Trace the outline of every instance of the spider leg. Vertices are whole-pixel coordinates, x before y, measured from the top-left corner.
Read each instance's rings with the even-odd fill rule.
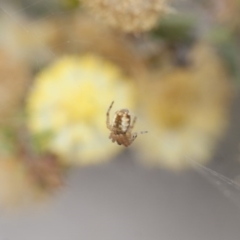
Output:
[[[110,123],[110,112],[112,107],[114,103],[114,101],[112,101],[111,105],[110,105],[106,114],[106,118],[107,116],[106,120],[106,124],[108,129],[111,130],[112,130],[112,127]]]
[[[110,138],[114,144],[115,140],[116,142],[116,138],[112,132],[111,132],[109,136],[109,140]]]
[[[142,131],[138,132],[140,134],[144,134],[149,132],[147,131]]]
[[[116,136],[116,140],[118,144],[118,145],[122,145],[122,138],[121,134],[117,135]]]
[[[120,135],[121,141],[121,143],[126,147],[127,147],[131,144],[129,144],[129,139],[127,135],[125,133],[124,135],[122,134]]]
[[[136,132],[134,133],[132,133],[131,143],[132,142],[137,138],[138,133]]]
[[[128,132],[131,132],[134,127],[135,123],[136,123],[137,117],[134,117],[134,118],[131,124],[128,129]]]
[[[144,134],[149,132],[147,131],[142,131],[138,132],[132,133],[132,137],[130,141],[130,144],[136,139],[138,134]]]

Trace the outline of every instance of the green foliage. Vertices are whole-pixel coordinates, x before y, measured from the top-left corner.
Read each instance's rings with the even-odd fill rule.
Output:
[[[195,24],[195,20],[189,17],[180,16],[174,15],[176,16],[169,17],[161,20],[161,21],[157,27],[152,31],[152,35],[157,38],[161,38],[165,40],[170,43],[185,42],[191,41],[193,37],[193,32]]]
[[[211,31],[208,37],[211,42],[218,48],[220,53],[225,61],[226,65],[231,73],[235,79],[240,80],[240,64],[239,47],[237,42],[236,37],[232,31],[228,28],[224,27],[217,27]]]
[[[10,127],[6,126],[1,126],[0,129],[0,154],[3,155],[9,155],[13,154],[17,151],[16,147],[16,143],[17,139],[16,133],[14,129]]]
[[[67,9],[74,9],[79,7],[80,5],[80,0],[61,0],[60,4],[62,8]]]
[[[33,148],[36,153],[42,153],[46,151],[47,147],[48,146],[53,134],[49,131],[39,134],[36,134],[31,137]]]

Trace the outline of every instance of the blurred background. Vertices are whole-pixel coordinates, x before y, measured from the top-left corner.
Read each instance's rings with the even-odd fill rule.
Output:
[[[120,1],[114,0],[0,0],[0,240],[17,240],[114,239],[170,239],[213,240],[240,239],[240,135],[239,91],[240,69],[239,53],[240,43],[240,4],[238,0],[201,1],[189,0],[124,0]],[[148,131],[148,134],[139,134],[136,140],[127,148],[111,142],[106,124],[106,113],[113,100],[114,104],[110,114],[111,120],[115,111],[128,108],[132,116],[138,116],[133,132]]]

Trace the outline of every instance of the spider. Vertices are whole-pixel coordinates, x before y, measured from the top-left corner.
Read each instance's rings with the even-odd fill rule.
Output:
[[[123,145],[127,147],[136,139],[138,132],[132,133],[132,131],[136,122],[137,118],[135,116],[131,124],[131,117],[128,109],[122,109],[116,112],[113,118],[113,122],[111,125],[109,117],[111,109],[114,103],[114,100],[109,107],[107,112],[106,115],[106,123],[107,127],[111,132],[109,138],[112,139],[112,143],[113,142],[117,141],[118,145]],[[147,133],[147,131],[143,131],[138,133],[140,133],[140,134]]]

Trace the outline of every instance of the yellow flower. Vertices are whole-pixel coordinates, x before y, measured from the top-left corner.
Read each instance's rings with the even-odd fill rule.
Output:
[[[141,144],[141,148],[144,152],[146,156],[145,160],[149,163],[153,163],[167,167],[176,169],[183,168],[190,165],[192,161],[205,162],[211,158],[216,142],[225,128],[228,118],[228,108],[230,87],[224,67],[219,58],[207,44],[200,43],[195,45],[190,54],[190,65],[186,67],[177,67],[173,65],[161,75],[161,79],[151,82],[148,78],[147,87],[145,84],[145,91],[152,94],[143,95],[145,101],[144,106],[146,118],[146,123],[149,134],[138,140]]]
[[[149,30],[153,28],[157,22],[159,18],[163,16],[169,9],[166,5],[166,0],[124,0],[120,1],[114,0],[84,0],[83,2],[92,10],[95,15],[100,17],[113,27],[118,28],[126,32],[140,32]]]
[[[83,56],[67,56],[62,58],[54,64],[40,73],[37,77],[28,100],[27,108],[29,116],[28,125],[33,134],[42,134],[47,132],[51,133],[47,148],[61,157],[66,162],[70,163],[84,164],[97,163],[108,159],[118,153],[122,148],[117,147],[109,141],[108,137],[109,133],[106,127],[106,112],[111,102],[114,99],[118,108],[127,106],[131,109],[134,105],[134,87],[132,82],[124,76],[120,69],[111,63],[93,55],[85,55]]]

